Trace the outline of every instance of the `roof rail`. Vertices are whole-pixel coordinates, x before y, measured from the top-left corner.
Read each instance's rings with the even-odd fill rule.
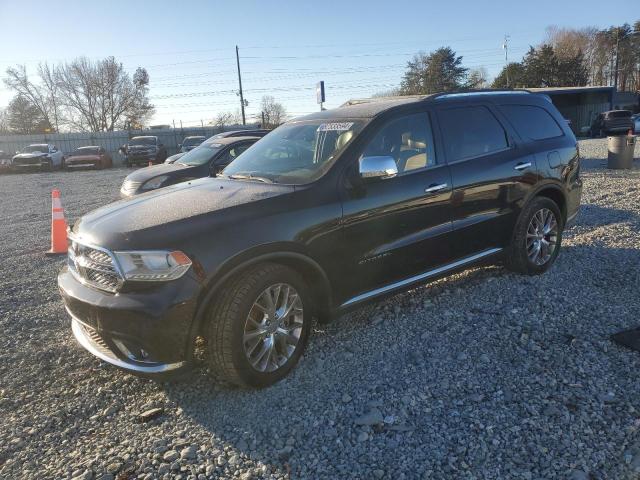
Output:
[[[436,94],[432,97],[433,99],[453,97],[464,96],[491,94],[530,94],[531,92],[525,89],[497,89],[488,88],[484,89],[465,89],[449,92],[444,92]]]
[[[430,97],[430,95],[422,95],[408,95],[386,96],[374,97],[355,99],[351,99],[347,101],[340,105],[340,107],[350,106],[371,103],[381,102],[388,101],[401,100],[405,99],[407,100],[414,99],[418,100],[425,99]]]

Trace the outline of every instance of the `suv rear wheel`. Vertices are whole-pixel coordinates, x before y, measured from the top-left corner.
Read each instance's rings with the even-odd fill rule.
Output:
[[[511,243],[507,250],[505,261],[506,267],[513,271],[529,275],[538,275],[549,269],[556,259],[560,249],[564,223],[558,206],[551,199],[544,197],[537,197],[530,202],[521,213],[515,228]]]
[[[207,359],[211,373],[220,380],[240,386],[265,387],[282,379],[297,363],[306,345],[311,328],[311,308],[306,284],[296,272],[284,266],[275,264],[262,264],[236,277],[221,293],[210,311],[207,335]]]

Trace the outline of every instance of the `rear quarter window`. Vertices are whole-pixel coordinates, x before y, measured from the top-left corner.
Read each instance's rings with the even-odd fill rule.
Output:
[[[526,105],[501,105],[501,109],[507,118],[524,140],[543,140],[558,137],[563,135],[563,131],[548,111],[541,107]]]

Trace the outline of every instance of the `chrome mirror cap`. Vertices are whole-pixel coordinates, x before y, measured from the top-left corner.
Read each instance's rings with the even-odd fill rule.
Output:
[[[373,179],[377,178],[382,179],[394,178],[398,173],[396,162],[391,156],[370,156],[366,157],[361,157],[359,161],[359,172],[362,179]]]

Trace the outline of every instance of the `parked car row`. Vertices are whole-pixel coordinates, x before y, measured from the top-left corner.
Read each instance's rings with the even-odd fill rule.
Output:
[[[70,153],[64,154],[56,145],[44,143],[27,145],[23,150],[12,155],[7,152],[0,150],[0,171],[13,170],[13,171],[42,170],[47,171],[57,169],[71,170],[76,169],[98,169],[111,168],[114,162],[108,151],[102,146],[90,145],[77,148]],[[172,163],[185,154],[199,147],[207,138],[203,136],[188,136],[178,145],[179,153],[170,157],[167,156],[167,149],[157,136],[138,136],[132,138],[127,144],[122,146],[119,151],[124,157],[124,163],[126,167],[141,166],[146,166],[150,164]],[[215,135],[209,139],[245,136],[250,136],[258,138],[264,136],[269,130],[257,129],[259,130],[244,130],[225,132]]]

